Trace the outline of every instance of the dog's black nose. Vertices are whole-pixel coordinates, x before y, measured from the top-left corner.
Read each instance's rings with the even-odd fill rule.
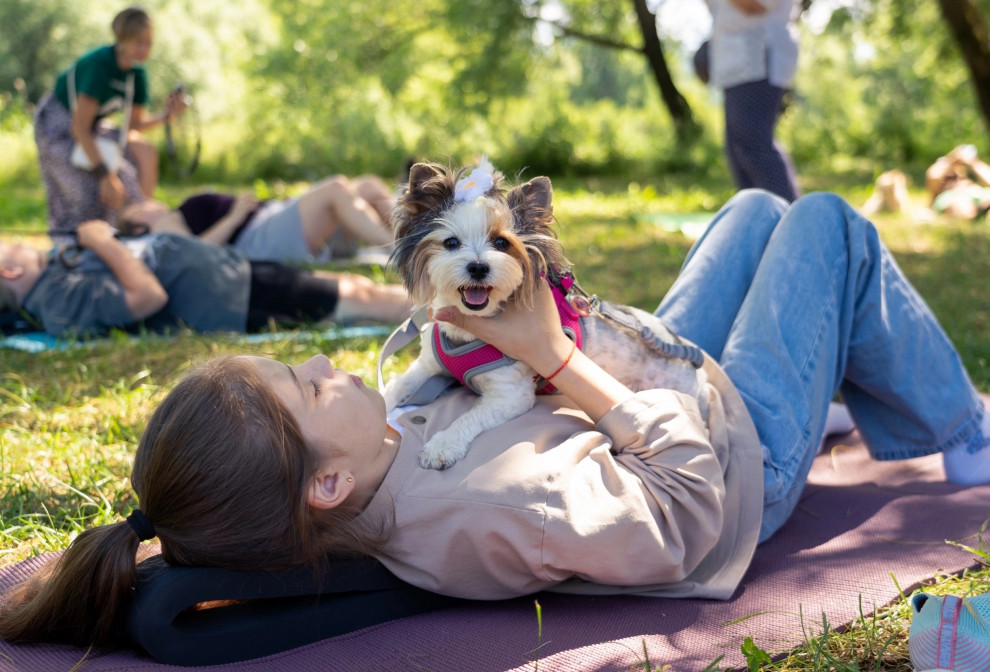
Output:
[[[466,268],[471,278],[478,281],[485,279],[491,269],[488,264],[481,262],[474,261],[469,263]]]

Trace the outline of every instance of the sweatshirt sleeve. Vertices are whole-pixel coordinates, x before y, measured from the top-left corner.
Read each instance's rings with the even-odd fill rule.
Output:
[[[567,480],[548,499],[543,555],[544,568],[550,580],[563,580],[573,576],[597,583],[627,586],[667,583],[684,580],[714,546],[722,530],[725,490],[722,469],[708,437],[707,427],[694,398],[669,390],[649,390],[638,394],[610,410],[596,427],[612,443],[589,451],[585,459],[575,460]]]

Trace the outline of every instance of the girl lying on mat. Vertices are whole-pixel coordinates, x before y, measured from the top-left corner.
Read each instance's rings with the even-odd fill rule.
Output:
[[[12,641],[65,640],[83,645],[113,640],[135,579],[135,552],[141,540],[157,537],[168,563],[254,570],[317,562],[330,551],[370,552],[402,579],[431,591],[491,600],[547,590],[597,594],[620,593],[728,599],[739,584],[758,542],[772,536],[794,510],[820,441],[830,400],[840,391],[874,457],[887,461],[942,452],[949,480],[969,484],[990,482],[990,420],[950,341],[884,246],[873,226],[838,196],[808,195],[791,205],[763,191],[743,191],[721,210],[687,257],[682,272],[655,312],[674,332],[704,348],[710,403],[706,421],[693,397],[663,389],[633,393],[582,354],[562,331],[550,291],[538,292],[533,309],[508,308],[498,320],[465,317],[451,307],[438,310],[435,319],[453,322],[549,377],[563,394],[543,396],[529,412],[476,439],[466,457],[446,470],[422,469],[416,457],[424,442],[464,412],[473,400],[463,387],[390,420],[381,395],[322,356],[292,365],[254,356],[213,359],[180,382],[155,411],[138,447],[131,480],[142,505],[124,521],[82,532],[50,571],[8,596],[0,614],[0,635]]]

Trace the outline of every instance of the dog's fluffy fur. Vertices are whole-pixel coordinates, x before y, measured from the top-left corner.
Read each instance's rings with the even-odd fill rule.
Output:
[[[392,260],[414,302],[421,306],[455,306],[466,313],[495,317],[509,300],[529,305],[546,269],[566,270],[570,267],[553,227],[551,182],[547,177],[537,177],[506,192],[501,174],[493,170],[493,183],[483,197],[463,202],[454,201],[455,185],[466,169],[456,173],[438,164],[417,164],[412,167],[408,185],[393,213],[396,241]],[[584,353],[633,390],[670,387],[695,396],[704,414],[708,411],[704,372],[683,361],[666,359],[649,349],[636,334],[593,314],[582,319]],[[535,402],[534,371],[521,362],[480,374],[472,380],[482,394],[474,408],[428,441],[419,457],[422,467],[447,469],[465,455],[471,441],[479,434],[527,411]],[[472,335],[446,323],[435,323],[423,331],[420,356],[405,372],[388,383],[384,393],[387,409],[395,408],[432,376],[445,373],[432,351],[432,329],[439,328],[455,344],[475,340]],[[647,324],[653,317],[631,308]]]

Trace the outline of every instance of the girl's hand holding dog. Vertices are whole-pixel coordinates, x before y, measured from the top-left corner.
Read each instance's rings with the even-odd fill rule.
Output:
[[[569,397],[596,422],[614,406],[632,395],[631,391],[579,351],[574,351],[574,344],[563,331],[551,291],[545,283],[534,294],[534,306],[530,309],[511,301],[500,314],[492,319],[465,315],[453,307],[444,307],[435,311],[433,318],[438,321],[450,323],[493,345],[510,357],[524,362],[544,377],[553,377],[553,385]]]

